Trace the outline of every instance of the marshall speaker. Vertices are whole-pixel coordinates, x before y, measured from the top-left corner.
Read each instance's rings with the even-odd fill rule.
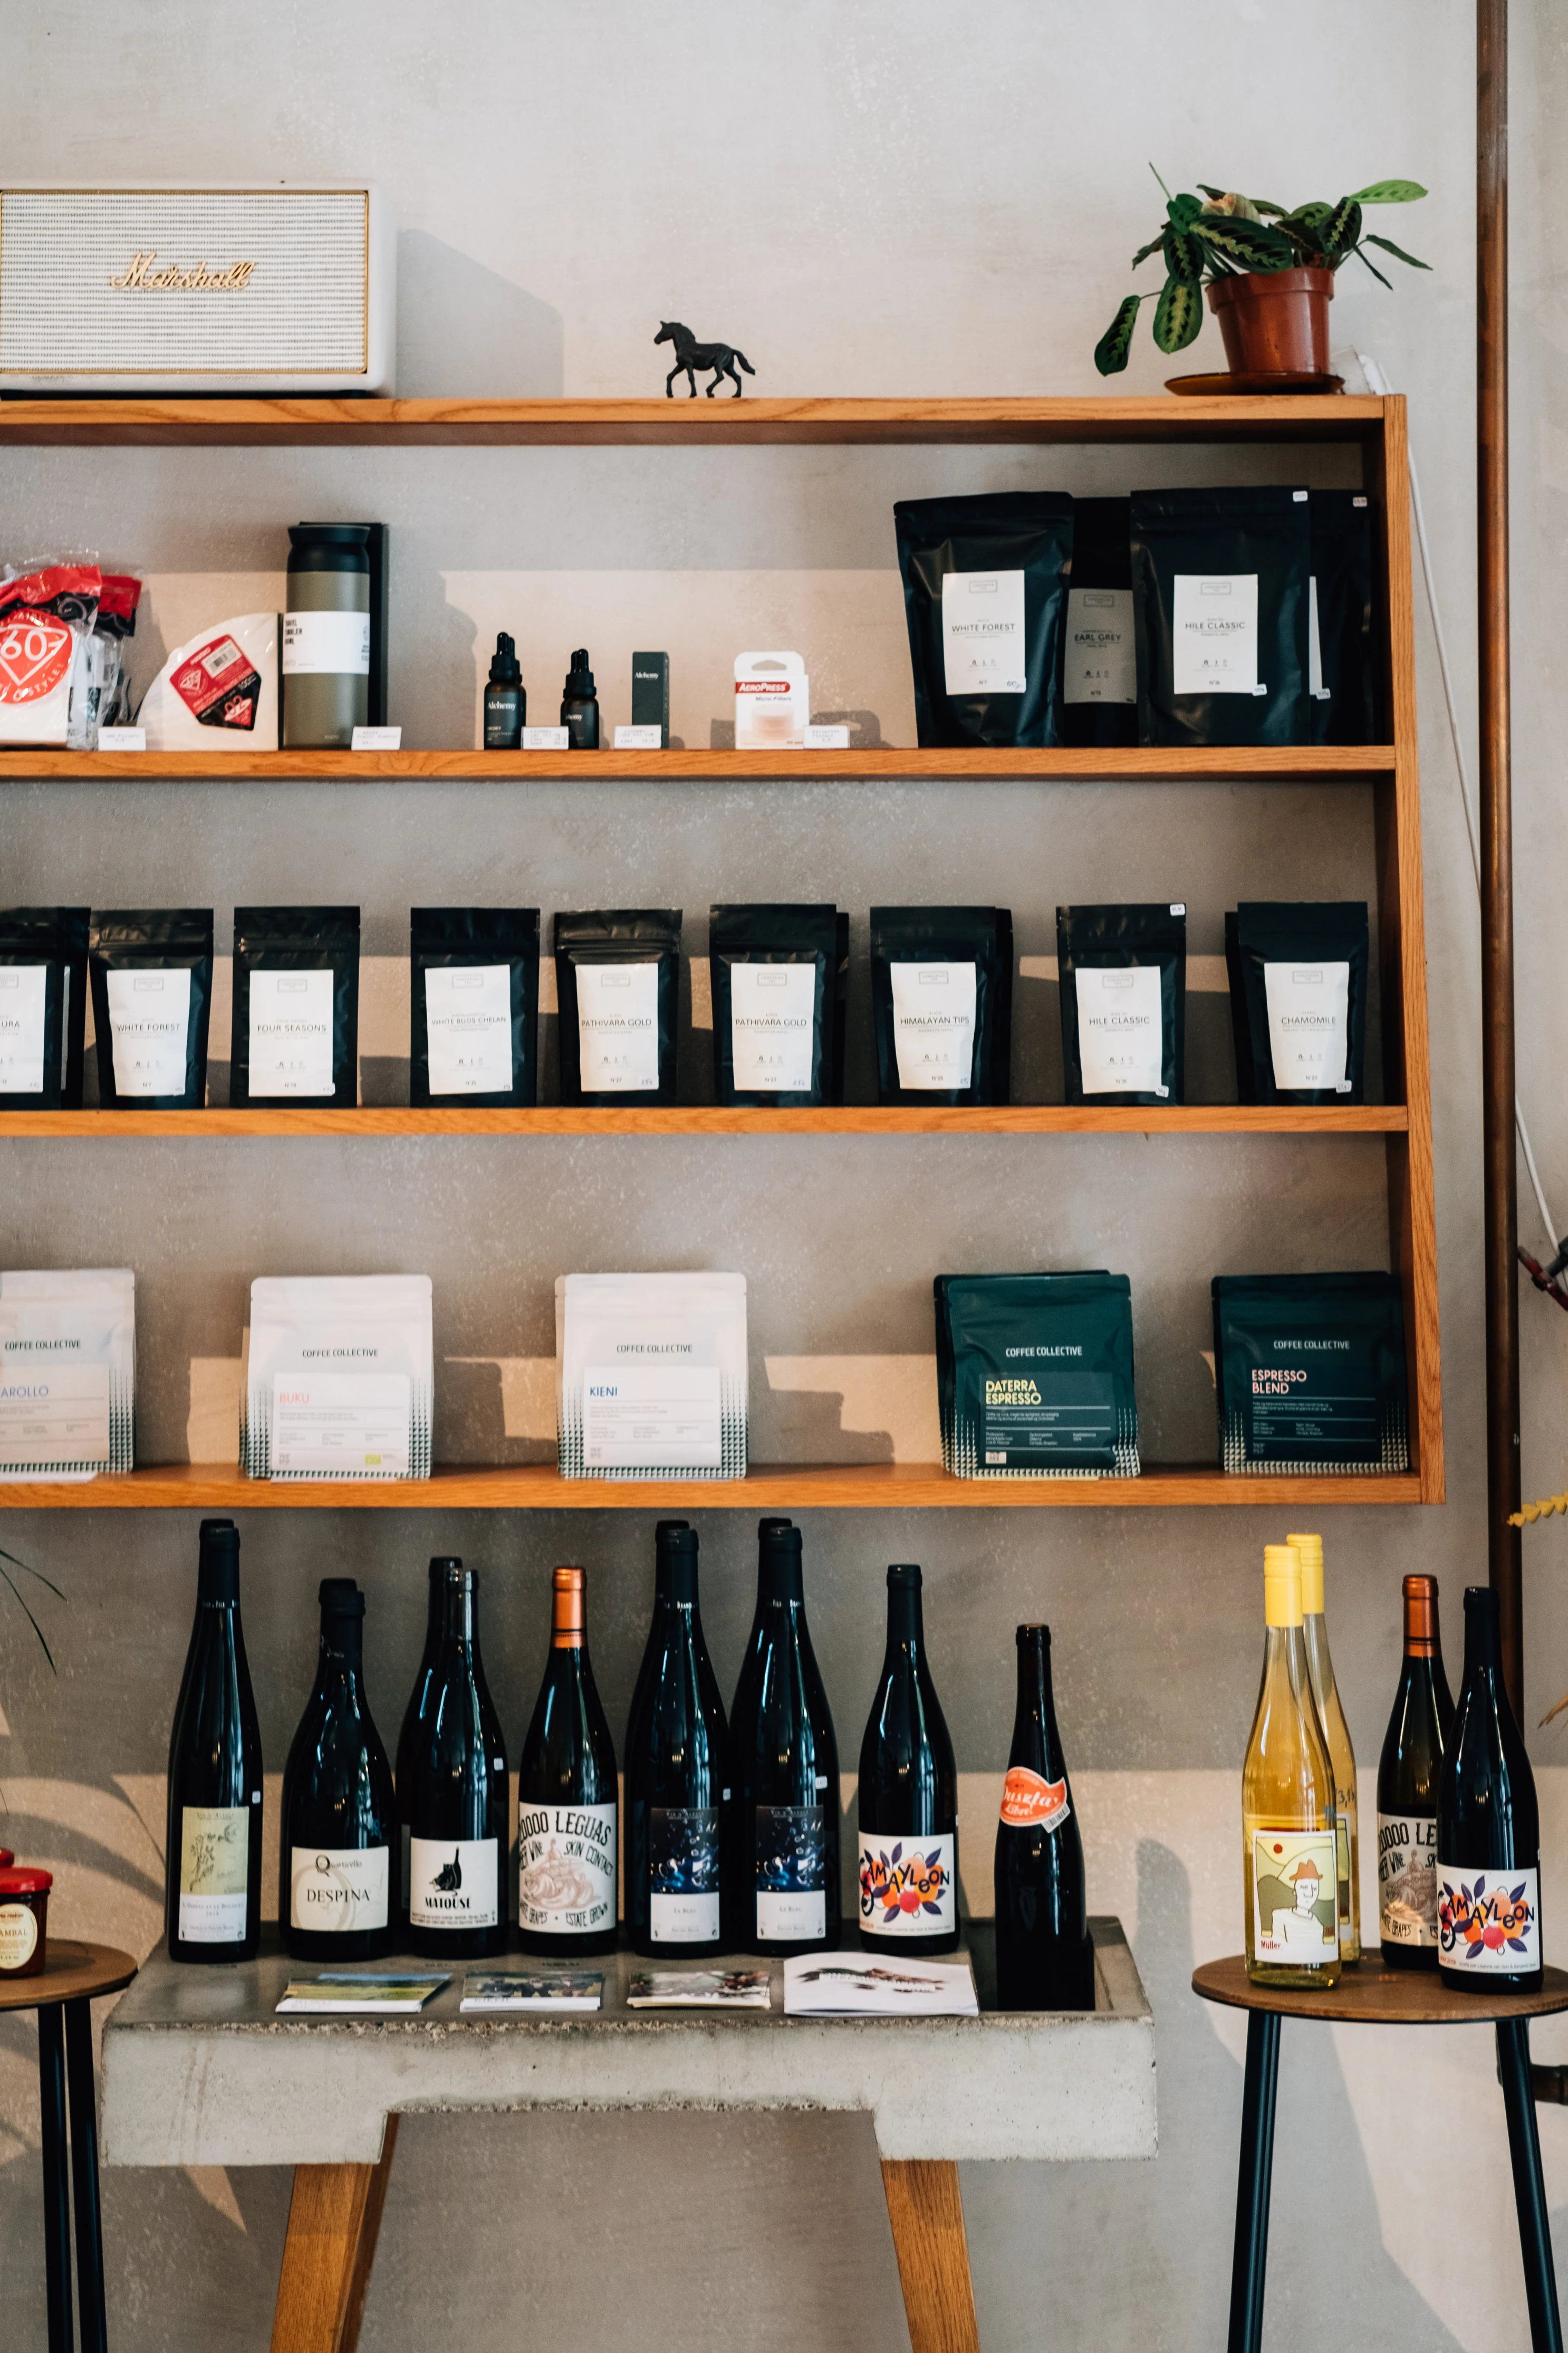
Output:
[[[391,220],[372,185],[279,184],[264,188],[238,185],[83,187],[36,185],[0,188],[0,391],[15,393],[391,393],[395,346],[395,271]]]

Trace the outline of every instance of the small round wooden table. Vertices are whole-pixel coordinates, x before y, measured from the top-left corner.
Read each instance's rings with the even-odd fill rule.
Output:
[[[1204,2000],[1248,2011],[1240,2159],[1227,2353],[1260,2353],[1280,2024],[1282,2018],[1388,2025],[1494,2024],[1508,2127],[1533,2353],[1563,2353],[1563,2342],[1531,2075],[1529,2019],[1568,2010],[1568,1972],[1546,1967],[1542,1991],[1529,1996],[1450,1990],[1434,1971],[1393,1970],[1383,1966],[1374,1948],[1327,1991],[1300,1991],[1252,1985],[1242,1955],[1205,1964],[1194,1972],[1193,1989]]]
[[[74,2353],[70,2278],[71,2196],[74,2200],[82,2353],[107,2353],[98,2160],[96,2105],[90,2029],[90,2001],[122,1989],[137,1975],[137,1965],[130,1955],[116,1948],[48,1937],[45,1969],[37,1976],[0,1979],[0,2012],[37,2009],[48,2353]],[[68,2195],[67,2063],[69,2059],[68,2131],[71,2183]]]

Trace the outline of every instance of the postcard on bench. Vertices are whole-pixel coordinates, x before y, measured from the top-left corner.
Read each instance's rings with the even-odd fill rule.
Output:
[[[331,1972],[310,1978],[289,1980],[274,2014],[380,2015],[417,2012],[451,1980],[449,1973],[431,1972],[420,1975],[385,1975]]]
[[[770,2007],[770,1972],[765,1968],[728,1971],[648,1972],[637,1974],[628,1980],[626,2001],[630,2008],[741,2007],[764,2010]]]
[[[868,1956],[827,1953],[792,1956],[784,1962],[784,2007],[786,2015],[977,2016],[978,2005],[971,1966],[966,1958],[952,1963],[884,1960]]]
[[[460,2009],[464,2011],[596,2011],[602,2007],[603,1973],[583,1971],[469,1972],[465,1975]]]

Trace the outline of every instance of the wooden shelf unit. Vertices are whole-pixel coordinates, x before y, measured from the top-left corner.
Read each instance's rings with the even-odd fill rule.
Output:
[[[1404,1105],[1096,1107],[1052,1104],[976,1107],[845,1106],[773,1110],[702,1105],[614,1109],[547,1105],[532,1109],[386,1106],[0,1113],[0,1138],[121,1140],[128,1138],[495,1136],[524,1137],[605,1135],[676,1136],[846,1135],[1198,1134],[1389,1135],[1406,1134],[1410,1115]]]
[[[697,1109],[656,1113],[355,1113],[5,1115],[0,1135],[569,1134],[910,1134],[963,1133],[1382,1134],[1386,1159],[1392,1262],[1402,1279],[1410,1378],[1412,1470],[1406,1476],[1307,1482],[1226,1478],[1215,1469],[1151,1472],[1139,1482],[958,1482],[901,1465],[757,1474],[736,1503],[806,1506],[802,1482],[819,1481],[816,1500],[982,1504],[1442,1502],[1444,1492],[1436,1225],[1426,1024],[1405,406],[1400,396],[1268,398],[584,401],[278,399],[0,399],[0,447],[498,448],[805,445],[1339,444],[1355,446],[1374,519],[1391,744],[1326,750],[935,753],[892,749],[784,755],[707,752],[495,754],[440,750],[387,754],[270,754],[232,763],[215,754],[0,754],[0,781],[205,778],[342,780],[506,777],[868,779],[1010,778],[1043,784],[1100,779],[1363,782],[1374,795],[1384,1084],[1394,1105],[1281,1114],[1222,1106],[1086,1113],[1049,1105],[994,1113],[735,1113]],[[415,1490],[265,1490],[279,1504],[459,1500],[451,1482],[515,1508],[568,1497],[552,1472],[453,1472]],[[119,1490],[205,1507],[221,1496],[188,1492],[214,1475],[138,1472]],[[692,1502],[694,1490],[586,1484],[588,1508]],[[9,1487],[0,1500],[21,1504],[109,1503],[108,1482],[83,1488]]]

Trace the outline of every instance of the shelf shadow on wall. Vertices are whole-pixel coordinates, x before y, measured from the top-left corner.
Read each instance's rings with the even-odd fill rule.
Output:
[[[564,384],[564,330],[562,313],[469,257],[422,230],[407,229],[398,236],[396,393],[403,397],[561,398]]]

